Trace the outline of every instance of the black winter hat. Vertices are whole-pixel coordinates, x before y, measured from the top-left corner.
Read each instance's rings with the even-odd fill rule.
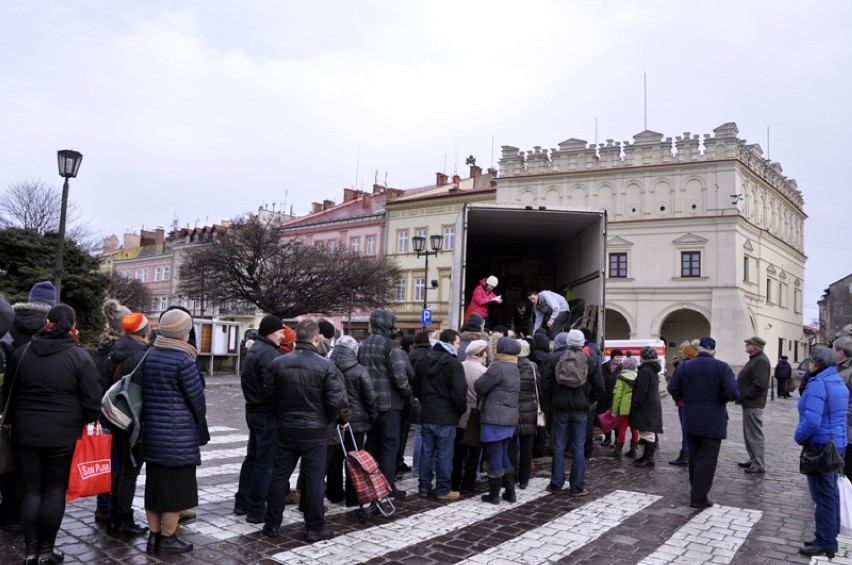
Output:
[[[319,331],[325,338],[331,340],[335,335],[335,329],[333,324],[327,320],[323,319],[318,321]]]
[[[263,317],[260,323],[258,331],[259,335],[266,337],[271,334],[282,329],[283,329],[284,324],[282,320],[276,316],[269,314]]]

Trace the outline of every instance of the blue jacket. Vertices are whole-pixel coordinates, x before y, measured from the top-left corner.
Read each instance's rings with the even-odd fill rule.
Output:
[[[682,399],[684,403],[684,411],[683,426],[684,434],[719,439],[727,439],[727,412],[726,403],[737,399],[739,395],[736,381],[732,370],[728,364],[702,351],[695,358],[679,364],[667,388],[674,399]]]
[[[849,392],[845,384],[841,380],[836,368],[831,366],[812,376],[798,403],[799,420],[794,437],[797,444],[812,443],[827,443],[831,434],[837,447],[841,448],[847,446],[847,415],[849,407]],[[829,410],[826,410],[827,392],[829,399]]]
[[[201,464],[199,444],[199,424],[204,421],[206,414],[206,403],[203,383],[194,360],[186,352],[160,348],[155,346],[148,355],[143,366],[143,406],[142,411],[143,433],[142,440],[144,461],[166,467],[182,467]]]

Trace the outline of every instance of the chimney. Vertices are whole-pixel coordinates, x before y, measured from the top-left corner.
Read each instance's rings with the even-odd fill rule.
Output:
[[[324,206],[320,203],[314,202],[312,204],[312,212],[310,213],[317,213],[322,211]]]
[[[322,206],[322,210],[327,210],[331,208],[335,205],[334,201],[330,200],[324,200]]]
[[[456,187],[459,185],[460,181],[461,180],[459,175],[458,174],[454,174],[452,178],[453,184],[457,186]]]
[[[358,191],[348,188],[344,188],[343,192],[344,194],[343,199],[343,203],[348,202],[356,199],[358,195]]]
[[[362,207],[365,208],[369,208],[371,207],[372,195],[368,194],[363,194],[362,201]]]
[[[403,190],[388,188],[386,191],[386,200],[389,202],[394,200],[404,194]]]
[[[470,177],[472,178],[476,178],[481,176],[482,174],[482,168],[476,165],[470,165]]]
[[[373,192],[371,193],[375,194],[373,195],[380,194],[385,191],[385,187],[379,184],[373,184]]]
[[[439,172],[437,173],[436,174],[436,187],[439,187],[444,186],[448,184],[449,177],[446,174]]]

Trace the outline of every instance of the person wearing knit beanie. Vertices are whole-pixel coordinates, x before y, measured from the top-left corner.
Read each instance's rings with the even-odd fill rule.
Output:
[[[178,339],[186,341],[192,328],[192,320],[191,316],[182,310],[174,309],[164,313],[160,319],[158,330],[160,335],[167,338]]]
[[[280,341],[281,348],[287,348],[287,351],[292,351],[294,345],[296,340],[296,336],[295,331],[287,326],[283,326],[283,332],[282,337]]]
[[[42,281],[34,284],[29,293],[28,299],[30,303],[46,304],[50,306],[53,306],[57,304],[57,300],[56,289],[51,281]]]
[[[125,316],[122,320],[122,328],[127,335],[135,335],[143,337],[147,335],[149,322],[146,316],[140,313],[132,313]]]
[[[120,304],[118,300],[110,297],[109,299],[105,300],[102,306],[102,311],[106,319],[107,326],[112,329],[119,332],[123,330],[123,321],[124,317],[131,313],[130,309]]]

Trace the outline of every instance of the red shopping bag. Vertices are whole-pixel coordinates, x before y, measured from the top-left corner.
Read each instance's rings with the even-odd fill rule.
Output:
[[[619,418],[618,416],[613,416],[611,409],[609,409],[603,413],[598,415],[598,420],[600,424],[604,434],[608,434],[611,431],[616,428],[618,424]]]
[[[66,501],[69,502],[79,497],[84,497],[111,492],[111,449],[112,435],[102,433],[100,424],[95,421],[92,434],[88,433],[87,426],[83,428],[82,437],[77,441],[71,465]]]

